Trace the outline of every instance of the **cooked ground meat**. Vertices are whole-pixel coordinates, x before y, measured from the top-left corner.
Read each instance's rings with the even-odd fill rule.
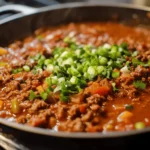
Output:
[[[99,104],[106,99],[102,96],[98,94],[95,94],[91,96],[86,99],[88,104]]]
[[[45,108],[49,107],[48,106],[48,104],[47,104],[43,101],[38,100],[36,101],[32,104],[32,106],[29,110],[30,112],[35,113],[39,110]]]
[[[124,24],[110,23],[80,23],[76,24],[72,23],[58,27],[53,28],[39,29],[31,36],[21,41],[17,41],[4,48],[0,47],[0,117],[8,119],[13,117],[16,122],[27,125],[37,127],[54,129],[59,131],[76,132],[91,132],[114,131],[124,131],[128,130],[139,129],[150,126],[150,98],[149,94],[150,90],[150,36],[150,30],[146,28],[125,26]],[[116,34],[116,28],[118,32]]]

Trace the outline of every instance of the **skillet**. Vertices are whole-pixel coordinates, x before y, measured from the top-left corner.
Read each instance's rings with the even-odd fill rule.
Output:
[[[150,8],[123,4],[116,5],[112,4],[92,3],[70,3],[63,5],[58,5],[51,7],[46,7],[38,9],[34,9],[26,6],[17,5],[13,5],[5,6],[1,8],[0,13],[7,11],[11,11],[22,12],[15,15],[7,18],[1,21],[0,22],[0,45],[5,46],[10,43],[17,39],[21,39],[33,33],[33,31],[41,27],[48,26],[53,26],[71,22],[102,21],[115,21],[130,25],[142,25],[146,26],[150,23],[150,19],[148,13],[150,12]],[[127,136],[144,133],[149,132],[150,128],[140,130],[132,131],[100,133],[70,133],[58,132],[46,129],[36,128],[18,124],[10,122],[4,119],[0,119],[0,123],[6,126],[19,130],[32,133],[37,134],[48,136],[52,136],[68,138],[110,138]]]

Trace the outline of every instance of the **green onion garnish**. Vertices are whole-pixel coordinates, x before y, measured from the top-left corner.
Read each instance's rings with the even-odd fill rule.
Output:
[[[33,100],[37,97],[36,96],[35,92],[31,90],[29,96],[29,100]]]
[[[143,90],[146,88],[146,84],[143,82],[139,80],[138,81],[134,81],[133,84],[136,88]]]

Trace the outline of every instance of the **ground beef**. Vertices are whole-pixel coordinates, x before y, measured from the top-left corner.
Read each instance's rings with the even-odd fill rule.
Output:
[[[32,106],[32,102],[31,102],[27,100],[25,101],[24,101],[20,103],[20,107],[22,107],[22,109],[26,109],[31,107]]]
[[[52,114],[50,109],[46,109],[42,111],[37,115],[35,115],[30,118],[28,122],[29,125],[34,126],[38,126],[43,127],[47,125],[47,121],[48,119]]]
[[[102,103],[105,99],[105,97],[98,94],[95,94],[91,96],[86,99],[88,104],[98,104]]]
[[[20,123],[25,124],[27,121],[26,116],[23,115],[17,118],[17,122]]]
[[[58,107],[57,110],[57,114],[56,115],[58,119],[63,119],[67,117],[67,111],[66,113],[67,110],[65,106],[60,106],[62,107]]]
[[[92,117],[93,112],[90,110],[88,110],[86,114],[82,115],[82,116],[81,120],[85,122],[90,121],[90,120]]]
[[[144,77],[148,77],[148,76],[150,73],[150,69],[149,68],[141,67],[143,66],[140,66],[136,67],[135,71],[130,74],[135,77],[137,79]]]
[[[62,131],[67,130],[65,131],[69,131],[73,132],[71,131],[76,132],[84,132],[85,130],[85,124],[80,120],[82,119],[78,118],[77,119],[70,121],[68,121],[65,123],[60,124],[59,128],[60,132],[62,129]]]
[[[78,105],[74,105],[68,110],[68,114],[71,118],[72,120],[75,116],[76,117],[80,115],[79,106]]]
[[[46,124],[46,118],[43,116],[36,116],[32,117],[28,123],[30,126],[38,127],[39,125],[41,127]]]
[[[32,106],[29,110],[30,113],[34,113],[41,109],[44,109],[48,107],[48,104],[46,102],[39,100],[35,101],[32,105]]]

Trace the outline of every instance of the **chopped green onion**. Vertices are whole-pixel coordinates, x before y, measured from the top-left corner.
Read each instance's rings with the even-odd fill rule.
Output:
[[[116,88],[116,83],[112,83],[113,91],[115,92],[119,90],[120,89]]]
[[[113,71],[112,74],[112,78],[116,78],[120,76],[120,72],[118,71]]]
[[[109,60],[105,57],[101,57],[99,61],[100,65],[106,65],[108,61]]]
[[[85,79],[89,79],[89,75],[86,71],[83,76]]]
[[[108,49],[101,47],[99,49],[98,47],[98,51],[97,49],[99,55],[102,56],[107,57],[108,55]]]
[[[69,54],[69,52],[68,51],[64,51],[61,55],[60,57],[64,58],[68,56]]]
[[[64,94],[61,93],[60,96],[60,100],[63,102],[68,102],[69,98],[69,97],[64,95]]]
[[[109,57],[114,60],[117,59],[117,52],[120,52],[118,51],[116,46],[115,46],[113,47],[112,47],[111,51],[109,53]]]
[[[53,72],[54,68],[55,67],[51,64],[48,64],[46,70],[49,72]]]
[[[41,66],[43,65],[45,61],[45,57],[40,56],[42,57],[39,59],[38,60],[38,65]]]
[[[16,73],[22,72],[23,69],[21,68],[17,68],[19,69],[13,69],[12,72],[14,74],[18,74]]]
[[[90,78],[94,78],[97,74],[97,73],[96,69],[92,66],[90,66],[87,71],[87,72],[90,76]]]
[[[69,58],[64,61],[62,63],[63,67],[65,65],[72,65],[73,63],[73,59],[71,58]]]
[[[37,54],[35,54],[37,55],[32,58],[35,60],[39,60],[41,56],[41,54],[39,53]]]
[[[143,82],[139,80],[135,81],[134,80],[133,85],[137,88],[143,90],[146,88],[146,84]]]
[[[48,97],[48,93],[44,92],[40,93],[41,98],[44,100],[46,100]]]
[[[132,63],[134,66],[143,65],[144,63],[139,60],[135,58],[132,58]]]
[[[124,42],[120,45],[123,49],[127,49],[128,48],[128,44]]]
[[[128,110],[132,110],[133,109],[133,105],[127,105],[129,104],[125,105],[125,109]]]
[[[78,82],[78,78],[76,76],[72,76],[70,80],[70,82],[74,85],[76,85]]]
[[[98,66],[97,69],[98,74],[101,74],[104,70],[104,66]]]
[[[23,69],[27,72],[31,71],[30,70],[30,67],[27,65],[26,65],[22,67],[24,68]]]
[[[114,62],[111,60],[109,60],[107,64],[109,66],[113,66]]]
[[[68,74],[75,75],[73,76],[78,75],[80,74],[76,68],[72,66],[72,67],[68,69]]]
[[[71,43],[71,38],[69,37],[65,37],[64,40],[65,43]]]
[[[58,83],[58,77],[57,76],[53,76],[52,78],[51,76],[51,80],[49,79],[51,83],[55,85],[56,84]],[[48,78],[47,77],[47,79],[48,79]]]
[[[37,97],[36,96],[35,92],[31,90],[29,96],[29,100],[33,100]]]
[[[83,48],[85,51],[88,51],[92,48],[91,45],[84,45]]]
[[[33,74],[37,74],[37,70],[35,69],[33,69],[32,72]]]
[[[150,60],[147,62],[148,66],[150,66]]]
[[[134,51],[132,54],[132,57],[136,57],[138,55],[138,51]]]
[[[58,82],[59,84],[65,81],[65,79],[66,78],[62,77],[58,79]]]
[[[44,63],[46,66],[52,63],[52,60],[50,59],[46,59],[44,62]]]

